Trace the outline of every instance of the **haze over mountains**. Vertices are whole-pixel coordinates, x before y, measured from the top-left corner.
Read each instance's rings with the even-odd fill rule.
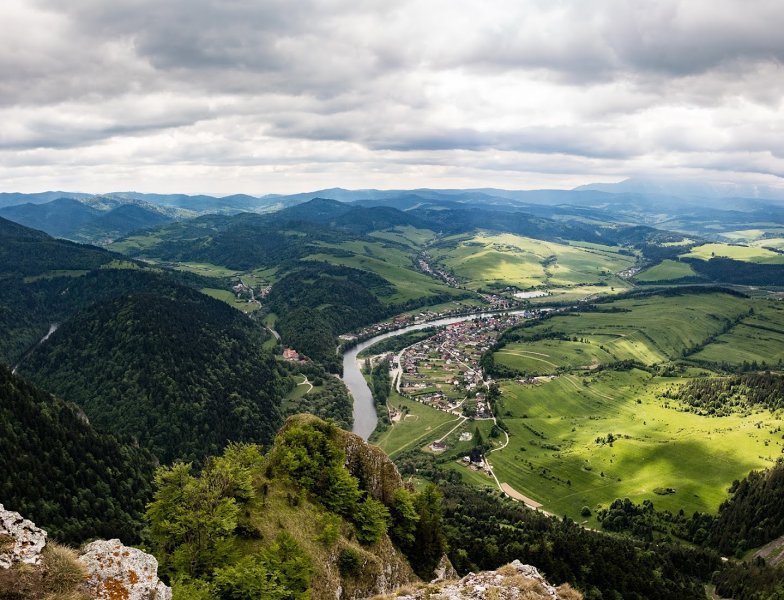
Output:
[[[491,188],[468,189],[354,190],[335,188],[285,195],[269,194],[256,197],[242,194],[219,197],[200,195],[117,192],[94,194],[55,191],[31,194],[15,193],[0,193],[0,216],[58,237],[83,242],[107,244],[129,233],[204,214],[236,214],[242,212],[268,213],[306,202],[314,198],[331,199],[366,206],[388,206],[404,211],[429,208],[437,210],[470,206],[487,210],[524,211],[533,215],[564,220],[592,218],[623,223],[642,223],[675,231],[694,232],[695,222],[703,224],[712,213],[721,226],[702,227],[701,233],[708,235],[763,220],[784,218],[784,191],[770,187],[732,184],[711,185],[693,181],[628,179],[619,183],[586,185],[570,190],[506,190]]]

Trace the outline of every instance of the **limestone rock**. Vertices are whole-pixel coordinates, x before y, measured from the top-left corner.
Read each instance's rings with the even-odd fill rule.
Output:
[[[41,553],[46,543],[47,533],[30,521],[23,518],[19,513],[5,510],[2,504],[0,504],[0,568],[6,569],[19,562],[31,565],[39,564],[41,557]]]
[[[394,596],[395,600],[538,600],[577,600],[582,598],[581,594],[567,586],[556,588],[549,584],[539,573],[535,567],[523,564],[516,560],[496,571],[488,571],[469,575],[457,581],[431,583],[413,591],[400,593]]]
[[[434,570],[434,580],[430,583],[433,583],[441,581],[457,579],[459,576],[446,554],[443,554],[439,562]]]
[[[86,567],[88,574],[86,585],[88,593],[97,600],[171,600],[172,594],[171,589],[158,579],[157,573],[158,563],[154,557],[137,549],[125,546],[117,539],[106,541],[102,540],[93,542],[84,547],[79,559]]]

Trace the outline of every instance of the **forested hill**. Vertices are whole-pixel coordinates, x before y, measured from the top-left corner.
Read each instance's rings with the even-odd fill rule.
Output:
[[[117,254],[91,246],[82,245],[53,238],[42,232],[22,226],[0,217],[0,279],[13,275],[35,276],[56,270],[86,270],[93,269],[122,257]]]
[[[145,506],[151,496],[151,483],[154,466],[152,456],[140,448],[121,444],[111,435],[97,433],[73,407],[11,374],[9,370],[0,365],[0,496],[6,509],[20,511],[46,528],[55,539],[74,544],[95,537],[120,537],[130,544],[139,540]]]
[[[721,505],[718,516],[712,526],[710,533],[710,542],[723,552],[741,554],[747,550],[764,544],[784,534],[784,461],[780,460],[775,466],[765,471],[753,471],[743,480],[735,482],[730,490],[731,497]]]
[[[62,324],[46,343],[39,346],[23,361],[20,371],[45,388],[81,405],[96,428],[134,437],[164,463],[179,458],[200,462],[206,455],[219,453],[229,440],[268,443],[280,424],[279,400],[285,392],[274,358],[261,347],[266,335],[259,325],[226,304],[183,286],[170,285],[153,293],[135,293],[102,301]]]

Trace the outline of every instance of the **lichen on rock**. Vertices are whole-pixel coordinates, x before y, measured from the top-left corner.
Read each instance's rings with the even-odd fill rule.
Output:
[[[402,589],[392,595],[378,596],[372,600],[527,600],[582,600],[582,595],[567,585],[556,588],[547,582],[535,567],[515,561],[497,570],[470,574],[458,580],[435,582],[418,586],[412,589]]]
[[[125,546],[117,539],[107,541],[103,540],[93,542],[84,547],[79,559],[87,569],[88,579],[85,585],[91,595],[98,600],[171,600],[172,594],[171,589],[160,581],[157,574],[158,564],[154,557],[137,549]]]
[[[2,504],[0,504],[0,568],[7,569],[17,563],[22,563],[32,565],[39,565],[41,558],[41,553],[46,543],[47,535],[45,531],[37,527],[30,521],[24,518],[17,512],[5,510]]]

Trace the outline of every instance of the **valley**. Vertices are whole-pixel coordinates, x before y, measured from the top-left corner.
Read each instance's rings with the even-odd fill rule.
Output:
[[[199,470],[231,442],[271,444],[284,419],[307,412],[368,439],[395,462],[406,482],[421,492],[431,483],[458,485],[573,522],[587,530],[618,531],[607,516],[620,500],[647,507],[664,523],[645,538],[696,544],[690,518],[716,519],[732,485],[758,469],[775,470],[784,452],[781,364],[784,360],[784,264],[776,246],[777,227],[729,231],[707,236],[593,218],[589,224],[562,205],[533,209],[509,202],[496,206],[433,196],[407,207],[403,201],[344,202],[321,197],[253,212],[182,214],[154,227],[116,236],[105,248],[78,245],[2,220],[0,322],[6,334],[0,349],[4,361],[29,381],[79,407],[97,431],[135,445],[165,466],[188,460]],[[24,498],[26,509],[43,524],[60,517]],[[762,396],[748,390],[758,381],[773,391]],[[123,523],[140,521],[138,503]]]

